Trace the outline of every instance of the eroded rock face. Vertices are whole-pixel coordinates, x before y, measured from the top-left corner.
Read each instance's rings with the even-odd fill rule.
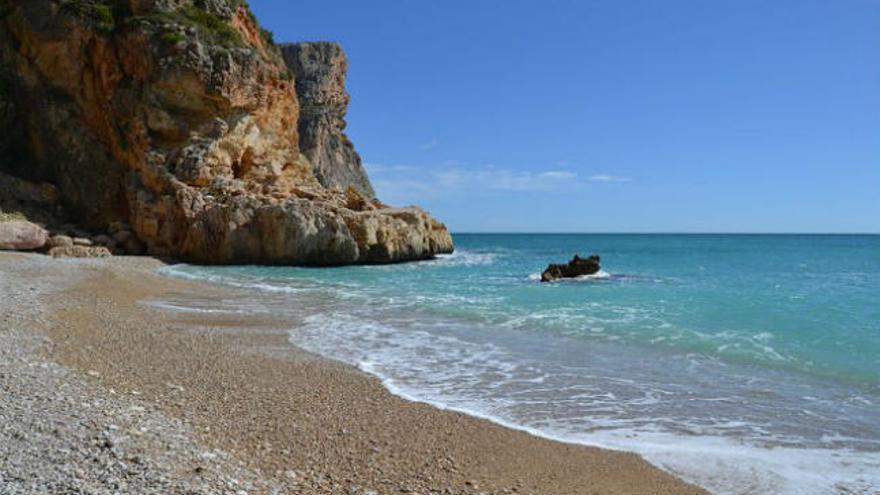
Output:
[[[294,78],[300,105],[299,129],[301,149],[314,166],[316,178],[326,187],[345,189],[352,186],[365,196],[373,198],[375,194],[358,154],[344,132],[346,125],[345,116],[350,98],[345,86],[347,59],[340,45],[330,42],[307,42],[281,45],[281,50],[286,64]]]
[[[278,49],[261,33],[245,3],[217,0],[130,0],[107,10],[104,0],[73,0],[60,4],[51,0],[0,0],[0,169],[28,179],[53,183],[64,206],[77,222],[93,231],[107,231],[110,225],[124,223],[151,254],[172,256],[199,263],[335,264],[392,262],[421,259],[452,250],[452,239],[444,226],[417,208],[393,209],[376,200],[355,152],[342,133],[346,94],[340,80],[336,87],[315,74],[344,74],[344,55],[339,73],[338,54],[317,59],[326,69],[309,69],[321,95],[302,105],[304,115],[315,116],[316,133],[301,132],[300,101]]]

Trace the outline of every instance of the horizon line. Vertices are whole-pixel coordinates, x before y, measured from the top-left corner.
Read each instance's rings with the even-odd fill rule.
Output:
[[[641,232],[635,231],[622,231],[618,232],[600,231],[572,231],[568,232],[562,231],[486,231],[482,232],[476,231],[451,232],[452,235],[781,235],[829,235],[827,236],[835,235],[844,236],[851,235],[880,236],[880,232],[698,232],[676,231],[645,231]]]

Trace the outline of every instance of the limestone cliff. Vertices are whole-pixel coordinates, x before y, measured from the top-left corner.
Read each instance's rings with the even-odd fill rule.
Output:
[[[295,80],[296,91],[300,104],[299,130],[301,150],[313,165],[317,179],[326,187],[346,188],[350,186],[371,199],[375,194],[357,152],[344,132],[346,126],[345,117],[350,97],[345,88],[347,61],[341,47],[337,43],[319,42],[286,44],[281,45],[281,51],[285,61]]]
[[[344,88],[345,58],[338,46],[329,44],[304,44],[288,50],[288,67],[268,33],[260,29],[246,4],[240,0],[0,0],[0,170],[27,179],[55,184],[64,207],[77,222],[94,231],[125,222],[152,254],[173,256],[200,263],[237,263],[332,264],[392,262],[426,258],[453,249],[447,228],[418,208],[391,209],[375,199],[358,157],[342,131],[348,96]]]

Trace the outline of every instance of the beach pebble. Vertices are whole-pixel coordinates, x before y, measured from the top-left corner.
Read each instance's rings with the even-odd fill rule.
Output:
[[[48,296],[76,285],[82,279],[70,274],[77,268],[51,269],[52,259],[36,255],[3,265],[0,280],[0,310],[4,323],[0,331],[0,495],[18,495],[72,493],[107,495],[134,493],[180,495],[203,495],[241,493],[283,494],[292,492],[260,474],[218,455],[203,459],[204,448],[185,424],[148,408],[134,395],[112,394],[87,377],[97,378],[102,374],[91,368],[80,375],[48,360],[39,353],[46,340],[39,330],[47,328],[53,320]],[[180,476],[181,466],[203,466],[203,472],[197,477]],[[143,435],[145,430],[156,434]]]

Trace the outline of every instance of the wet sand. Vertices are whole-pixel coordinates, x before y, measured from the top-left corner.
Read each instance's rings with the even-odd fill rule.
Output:
[[[654,467],[635,454],[554,442],[497,425],[488,421],[404,400],[389,393],[376,379],[346,365],[313,356],[289,344],[284,322],[262,317],[177,313],[152,307],[142,302],[168,293],[218,297],[229,296],[223,287],[161,277],[154,273],[161,263],[149,258],[116,258],[102,261],[41,263],[41,270],[59,270],[74,283],[47,298],[54,317],[41,329],[51,340],[42,351],[45,357],[81,373],[82,379],[156,405],[162,413],[185,423],[207,448],[220,449],[283,488],[281,493],[337,493],[344,494],[439,493],[462,494],[495,493],[575,494],[694,494],[706,492]],[[31,256],[0,254],[0,274],[6,265]]]

